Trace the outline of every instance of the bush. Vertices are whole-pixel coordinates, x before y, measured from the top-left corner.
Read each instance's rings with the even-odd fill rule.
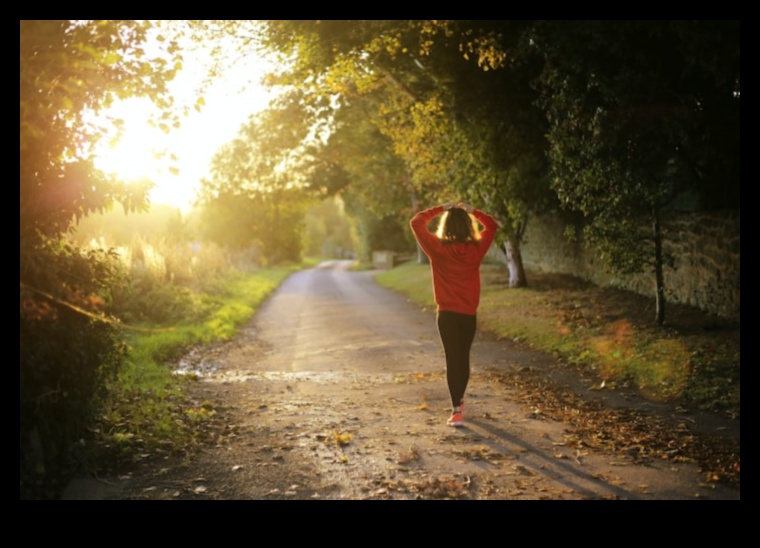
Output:
[[[62,242],[50,241],[38,246],[27,261],[22,261],[22,284],[20,308],[20,494],[22,499],[57,499],[76,468],[75,449],[97,409],[102,397],[105,378],[116,373],[127,351],[115,323],[102,315],[96,308],[105,301],[103,292],[115,278],[114,258],[103,252],[83,252]]]
[[[168,283],[151,284],[149,280],[143,279],[130,280],[123,288],[115,291],[114,297],[114,313],[127,323],[142,323],[146,322],[160,324],[185,320],[191,320],[201,313],[192,293],[188,288]]]
[[[124,284],[114,291],[113,312],[127,324],[140,323],[162,324],[173,323],[188,323],[202,319],[207,312],[208,305],[195,296],[204,292],[213,293],[215,287],[230,273],[243,267],[235,261],[245,254],[232,255],[213,244],[197,244],[173,242],[161,237],[146,238],[137,236],[129,245],[118,248],[125,279]]]

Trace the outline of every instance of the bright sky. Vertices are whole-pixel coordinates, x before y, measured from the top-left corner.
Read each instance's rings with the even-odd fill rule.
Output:
[[[205,104],[200,113],[194,110],[187,118],[183,118],[180,129],[173,129],[167,134],[147,123],[153,105],[148,100],[129,100],[114,106],[110,112],[125,121],[124,136],[114,149],[104,143],[99,149],[97,164],[104,171],[115,173],[128,181],[147,178],[157,184],[151,193],[150,200],[152,204],[167,204],[188,211],[192,205],[201,178],[207,175],[210,160],[220,146],[236,137],[240,125],[253,113],[266,107],[271,96],[258,83],[267,66],[265,62],[253,56],[238,61],[229,72],[214,82],[204,95]],[[193,69],[186,60],[184,69],[170,85],[176,100],[180,104],[194,104],[202,78],[200,68]],[[155,159],[154,152],[166,150],[166,159]],[[180,174],[174,175],[168,169],[170,165],[178,166]],[[174,154],[178,159],[171,165],[168,154]]]

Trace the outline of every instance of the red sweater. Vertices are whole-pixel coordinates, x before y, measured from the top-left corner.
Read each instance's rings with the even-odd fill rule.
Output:
[[[430,260],[431,265],[434,296],[438,310],[472,315],[476,314],[480,298],[480,265],[494,239],[498,226],[493,217],[479,210],[473,210],[472,215],[484,226],[480,241],[476,243],[444,243],[427,229],[427,224],[445,210],[439,205],[417,213],[410,221],[411,228],[419,244]]]

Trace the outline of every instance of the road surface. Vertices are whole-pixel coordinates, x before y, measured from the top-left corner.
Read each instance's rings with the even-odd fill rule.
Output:
[[[375,284],[372,272],[352,272],[349,261],[333,261],[290,275],[233,342],[189,355],[182,364],[199,372],[198,397],[215,403],[228,422],[218,444],[182,466],[169,466],[149,477],[133,477],[121,484],[120,498],[301,499],[459,499],[576,500],[587,499],[634,500],[739,499],[739,491],[704,483],[694,463],[642,462],[624,456],[574,449],[566,442],[572,433],[569,425],[547,419],[527,408],[518,388],[504,383],[501,373],[532,369],[556,376],[561,369],[548,355],[522,350],[479,333],[472,351],[473,372],[466,398],[465,427],[452,429],[444,423],[450,412],[442,352],[436,332],[434,310],[423,310],[402,296]]]

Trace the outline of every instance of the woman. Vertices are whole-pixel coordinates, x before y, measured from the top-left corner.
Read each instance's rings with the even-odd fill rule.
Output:
[[[476,329],[476,315],[480,297],[480,265],[495,236],[498,226],[493,217],[464,203],[456,205],[452,201],[418,212],[409,223],[419,245],[430,259],[434,296],[437,307],[437,325],[446,360],[447,381],[452,403],[452,413],[446,424],[454,427],[463,425],[463,400],[470,373],[470,351]],[[428,223],[441,214],[436,235],[427,230]],[[482,233],[475,222],[479,222],[483,227]]]

